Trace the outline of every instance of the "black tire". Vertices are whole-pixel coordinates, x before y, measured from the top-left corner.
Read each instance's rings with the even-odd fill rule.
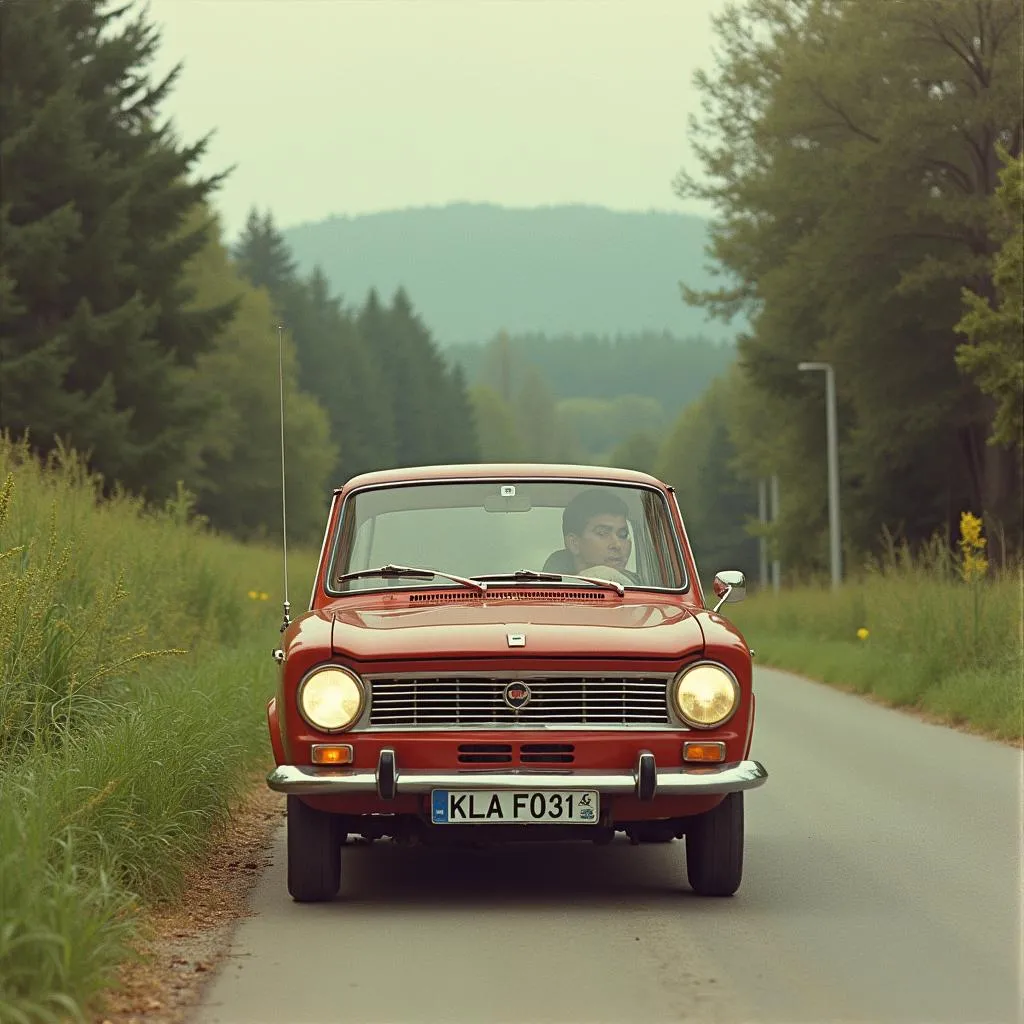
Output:
[[[723,801],[712,810],[700,815],[689,825],[686,837],[686,856],[687,878],[692,890],[700,896],[732,896],[740,886],[743,870],[744,838],[744,808],[742,791],[727,794]]]
[[[334,816],[310,807],[295,796],[289,795],[287,799],[287,877],[289,894],[298,902],[320,902],[332,900],[339,892],[341,877],[340,838]]]

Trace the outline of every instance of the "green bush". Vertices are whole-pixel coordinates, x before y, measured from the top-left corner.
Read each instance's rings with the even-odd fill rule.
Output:
[[[275,680],[269,651],[278,635],[279,607],[269,600],[280,574],[280,553],[216,536],[193,516],[186,492],[158,511],[125,494],[104,498],[101,481],[90,475],[77,455],[59,452],[44,465],[32,459],[25,446],[0,437],[0,1021],[85,1020],[91,1000],[112,980],[114,969],[129,952],[137,918],[146,905],[179,894],[185,869],[201,857],[251,772],[270,760],[264,709]],[[303,550],[292,557],[293,585],[305,589],[316,553]]]
[[[980,521],[967,515],[958,551],[936,540],[916,553],[890,543],[887,555],[847,581],[835,592],[823,584],[761,593],[728,611],[756,652],[757,662],[808,674],[822,680],[877,695],[895,705],[920,708],[955,724],[967,723],[1001,739],[1015,739],[1021,736],[1022,712],[1022,566],[989,564],[986,559]]]

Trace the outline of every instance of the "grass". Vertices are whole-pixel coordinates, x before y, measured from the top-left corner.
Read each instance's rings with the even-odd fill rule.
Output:
[[[1022,567],[986,564],[977,532],[981,524],[974,519],[956,552],[936,541],[914,554],[905,546],[890,545],[885,557],[869,565],[834,592],[826,585],[807,585],[758,594],[728,611],[756,652],[756,663],[787,669],[878,698],[892,706],[915,709],[951,725],[965,726],[999,740],[1020,741],[1024,711],[1024,627],[1022,623]]]
[[[264,709],[275,680],[269,651],[278,635],[280,606],[269,599],[280,586],[280,553],[215,536],[193,518],[187,494],[156,511],[125,495],[100,501],[100,486],[75,455],[63,453],[41,466],[22,447],[0,437],[0,1020],[14,1024],[87,1019],[94,999],[111,981],[116,967],[128,955],[145,907],[180,895],[184,870],[203,854],[253,770],[269,761]],[[290,560],[294,593],[304,590],[315,552],[299,551]]]

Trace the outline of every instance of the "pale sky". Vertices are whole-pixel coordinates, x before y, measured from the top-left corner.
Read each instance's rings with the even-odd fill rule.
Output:
[[[325,217],[459,201],[489,201],[517,207],[581,201],[619,209],[710,212],[675,197],[671,182],[680,167],[699,172],[688,139],[687,116],[698,109],[692,74],[713,61],[711,14],[725,8],[721,0],[149,0],[150,15],[163,34],[157,74],[184,60],[178,84],[162,109],[187,143],[215,128],[204,173],[237,165],[215,200],[227,233],[233,240],[251,205],[271,210],[280,228]]]

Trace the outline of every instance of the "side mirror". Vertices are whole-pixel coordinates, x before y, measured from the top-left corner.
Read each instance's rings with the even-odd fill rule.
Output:
[[[734,603],[744,600],[746,596],[745,576],[741,571],[731,570],[723,570],[716,574],[713,583],[713,590],[715,595],[719,600],[712,610],[717,612],[725,602]]]

